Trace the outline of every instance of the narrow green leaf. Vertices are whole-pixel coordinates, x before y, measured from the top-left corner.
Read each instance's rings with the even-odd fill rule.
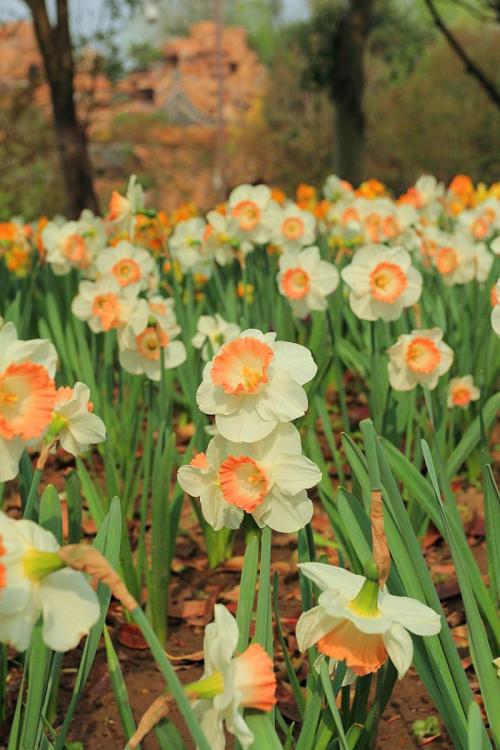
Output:
[[[244,557],[243,566],[240,583],[240,593],[237,606],[236,619],[238,625],[239,633],[238,652],[243,652],[248,646],[250,634],[250,628],[253,610],[257,577],[259,545],[259,541],[257,535],[253,535],[247,544]]]

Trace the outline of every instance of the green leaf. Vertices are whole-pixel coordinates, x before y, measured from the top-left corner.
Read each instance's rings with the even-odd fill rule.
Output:
[[[245,714],[245,720],[254,736],[254,741],[250,747],[251,750],[282,750],[282,746],[271,720],[268,714],[247,711]]]
[[[447,475],[450,479],[456,474],[460,467],[468,458],[479,443],[481,435],[480,417],[478,415],[467,429],[462,438],[448,459],[446,467]],[[500,392],[496,392],[485,404],[483,410],[483,416],[485,428],[488,429],[493,423],[500,408]]]
[[[126,685],[123,676],[119,661],[107,628],[105,625],[103,631],[107,661],[111,683],[121,722],[127,741],[130,739],[136,728],[134,717],[131,708]]]
[[[43,492],[40,499],[39,524],[54,534],[59,544],[62,544],[63,538],[63,530],[61,509],[61,505],[58,493],[56,489],[53,485],[48,485]]]
[[[257,535],[253,535],[248,542],[245,552],[240,583],[240,593],[237,606],[236,619],[239,630],[238,652],[243,652],[247,647],[249,642],[251,621],[253,610],[257,577],[259,542]]]

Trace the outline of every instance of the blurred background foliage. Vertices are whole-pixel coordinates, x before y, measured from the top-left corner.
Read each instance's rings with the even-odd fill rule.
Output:
[[[500,111],[460,60],[435,25],[423,1],[375,0],[369,6],[369,22],[363,52],[364,157],[361,177],[377,177],[399,193],[423,173],[431,173],[446,181],[458,173],[467,173],[476,181],[493,182],[500,174]],[[332,88],[338,57],[334,39],[335,23],[349,5],[348,0],[312,0],[302,20],[290,19],[279,0],[225,0],[224,23],[246,27],[250,43],[269,72],[264,97],[253,105],[242,126],[228,126],[226,138],[228,189],[246,168],[249,181],[263,180],[292,192],[300,181],[318,185],[337,167],[335,138],[336,112]],[[0,94],[0,221],[19,213],[29,220],[42,213],[49,215],[65,210],[64,185],[53,134],[34,104],[28,87],[11,98]],[[213,17],[212,3],[201,0],[156,2],[157,23],[145,25],[143,4],[114,0],[111,10],[114,19],[122,17],[121,26],[115,23],[93,35],[99,50],[99,70],[116,83],[131,71],[140,71],[155,65],[161,57],[161,46],[170,36],[187,34],[192,22]],[[450,29],[485,75],[500,89],[500,14],[495,0],[443,1],[437,4]],[[160,111],[157,116],[124,113],[114,119],[110,136],[121,142],[120,175],[124,182],[128,172],[140,168],[133,158],[133,144],[153,139],[158,127],[168,127],[168,117]],[[209,166],[213,146],[192,145],[192,159]],[[88,32],[78,35],[72,30],[76,59],[93,37]],[[152,188],[163,176],[153,172],[142,176]]]

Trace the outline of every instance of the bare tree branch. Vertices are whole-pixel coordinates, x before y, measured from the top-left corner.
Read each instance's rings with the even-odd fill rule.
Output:
[[[424,0],[436,26],[444,36],[453,50],[463,63],[466,71],[477,80],[492,102],[500,109],[500,93],[495,86],[469,56],[461,44],[448,28],[439,14],[432,0]]]

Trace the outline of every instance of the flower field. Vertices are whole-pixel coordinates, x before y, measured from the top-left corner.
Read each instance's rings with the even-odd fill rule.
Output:
[[[427,175],[397,198],[374,178],[356,188],[332,174],[320,190],[302,183],[292,197],[265,185],[239,185],[204,217],[189,203],[170,215],[149,205],[135,176],[122,195],[114,191],[105,218],[84,210],[77,221],[42,217],[32,225],[18,218],[0,224],[0,594],[0,709],[6,750],[89,750],[103,746],[77,728],[102,664],[119,718],[110,748],[361,750],[401,746],[380,739],[399,680],[420,679],[433,716],[414,728],[413,745],[478,750],[500,747],[499,680],[500,507],[494,469],[500,352],[500,182],[487,187],[458,174],[448,186]],[[144,706],[124,669],[123,647],[145,657],[161,684]],[[453,574],[453,594],[445,593],[436,559],[436,549]]]

